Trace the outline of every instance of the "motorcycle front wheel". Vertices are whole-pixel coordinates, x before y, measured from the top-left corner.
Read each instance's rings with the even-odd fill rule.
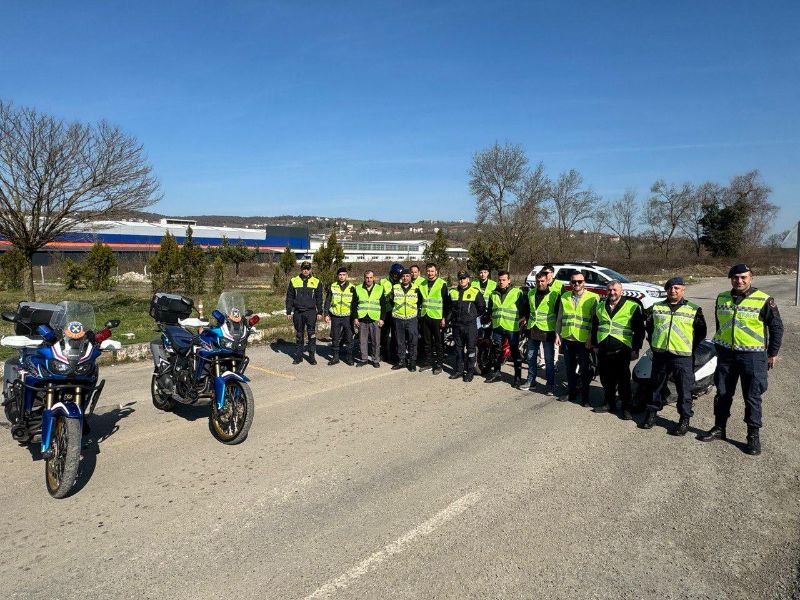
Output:
[[[158,409],[164,411],[170,411],[174,408],[175,400],[168,394],[161,391],[158,384],[158,378],[156,374],[153,374],[151,382],[151,394],[153,405]]]
[[[213,436],[222,443],[233,445],[241,443],[247,438],[254,414],[254,400],[250,386],[246,383],[232,378],[225,385],[225,404],[221,410],[217,409],[216,401],[212,399],[211,408],[211,413],[209,417],[209,427]]]
[[[82,425],[80,419],[58,416],[53,427],[51,446],[53,452],[52,457],[45,461],[45,481],[48,492],[55,498],[64,498],[71,490],[76,480],[80,461],[80,457],[82,433]]]

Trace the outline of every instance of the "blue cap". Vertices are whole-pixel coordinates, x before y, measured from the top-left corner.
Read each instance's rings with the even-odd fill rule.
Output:
[[[675,285],[679,285],[684,286],[686,285],[684,280],[681,276],[677,276],[669,279],[664,285],[665,290]]]
[[[747,264],[741,263],[730,268],[728,275],[729,279],[735,275],[751,272],[750,268]]]

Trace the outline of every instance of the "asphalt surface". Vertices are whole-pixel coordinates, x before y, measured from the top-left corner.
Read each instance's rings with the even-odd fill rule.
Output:
[[[170,414],[157,411],[149,399],[149,363],[105,367],[106,383],[75,495],[63,500],[50,499],[44,487],[43,461],[0,429],[0,508],[0,579],[6,598],[543,598],[797,598],[800,549],[800,458],[797,375],[800,371],[800,312],[791,305],[794,281],[765,276],[754,283],[776,296],[786,325],[785,342],[765,400],[764,454],[755,458],[744,454],[743,402],[738,396],[728,430],[731,442],[705,443],[667,435],[665,427],[678,418],[673,404],[665,409],[653,430],[643,431],[631,422],[500,383],[449,381],[446,376],[368,368],[293,366],[283,347],[259,347],[250,352],[257,414],[247,442],[227,448],[209,435],[206,407],[181,408]],[[727,283],[719,278],[688,288],[710,316],[714,297]],[[712,426],[712,394],[698,400],[692,434]],[[594,403],[600,400],[599,382],[593,383]]]

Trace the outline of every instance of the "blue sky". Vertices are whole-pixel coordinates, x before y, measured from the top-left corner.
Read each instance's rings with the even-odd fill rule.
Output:
[[[601,195],[612,199],[632,187],[645,197],[653,180],[726,182],[731,176],[757,167],[774,190],[773,201],[782,207],[780,224],[800,220],[800,37],[800,2],[662,2],[597,0],[588,2],[190,2],[3,2],[0,8],[0,96],[67,118],[92,121],[105,117],[141,140],[162,184],[164,199],[155,209],[164,213],[315,214],[406,220],[475,217],[466,177],[472,154],[496,141],[523,144],[532,162],[543,161],[550,175],[575,167]]]

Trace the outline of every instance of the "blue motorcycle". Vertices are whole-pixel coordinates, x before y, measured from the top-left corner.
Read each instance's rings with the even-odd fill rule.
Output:
[[[171,411],[176,403],[194,404],[203,399],[210,399],[209,429],[216,439],[226,444],[239,444],[247,438],[254,414],[254,399],[245,371],[249,361],[246,355],[247,341],[259,317],[245,311],[244,299],[240,293],[222,292],[216,309],[212,313],[213,322],[203,318],[191,317],[193,300],[176,294],[157,293],[152,299],[150,313],[157,323],[161,336],[150,344],[155,368],[150,382],[153,405],[160,410]]]
[[[3,401],[4,412],[11,426],[12,437],[22,444],[28,444],[40,435],[41,456],[45,459],[45,481],[48,492],[55,498],[62,498],[68,495],[76,481],[81,455],[82,435],[89,430],[85,419],[93,412],[104,386],[104,379],[98,383],[99,369],[95,363],[102,350],[121,348],[120,343],[110,339],[111,329],[120,325],[118,320],[108,321],[102,330],[96,332],[94,311],[91,305],[80,302],[64,302],[57,304],[20,302],[15,312],[2,312],[2,319],[14,323],[15,335],[2,337],[0,344],[18,349],[18,356],[7,360],[4,366]]]

